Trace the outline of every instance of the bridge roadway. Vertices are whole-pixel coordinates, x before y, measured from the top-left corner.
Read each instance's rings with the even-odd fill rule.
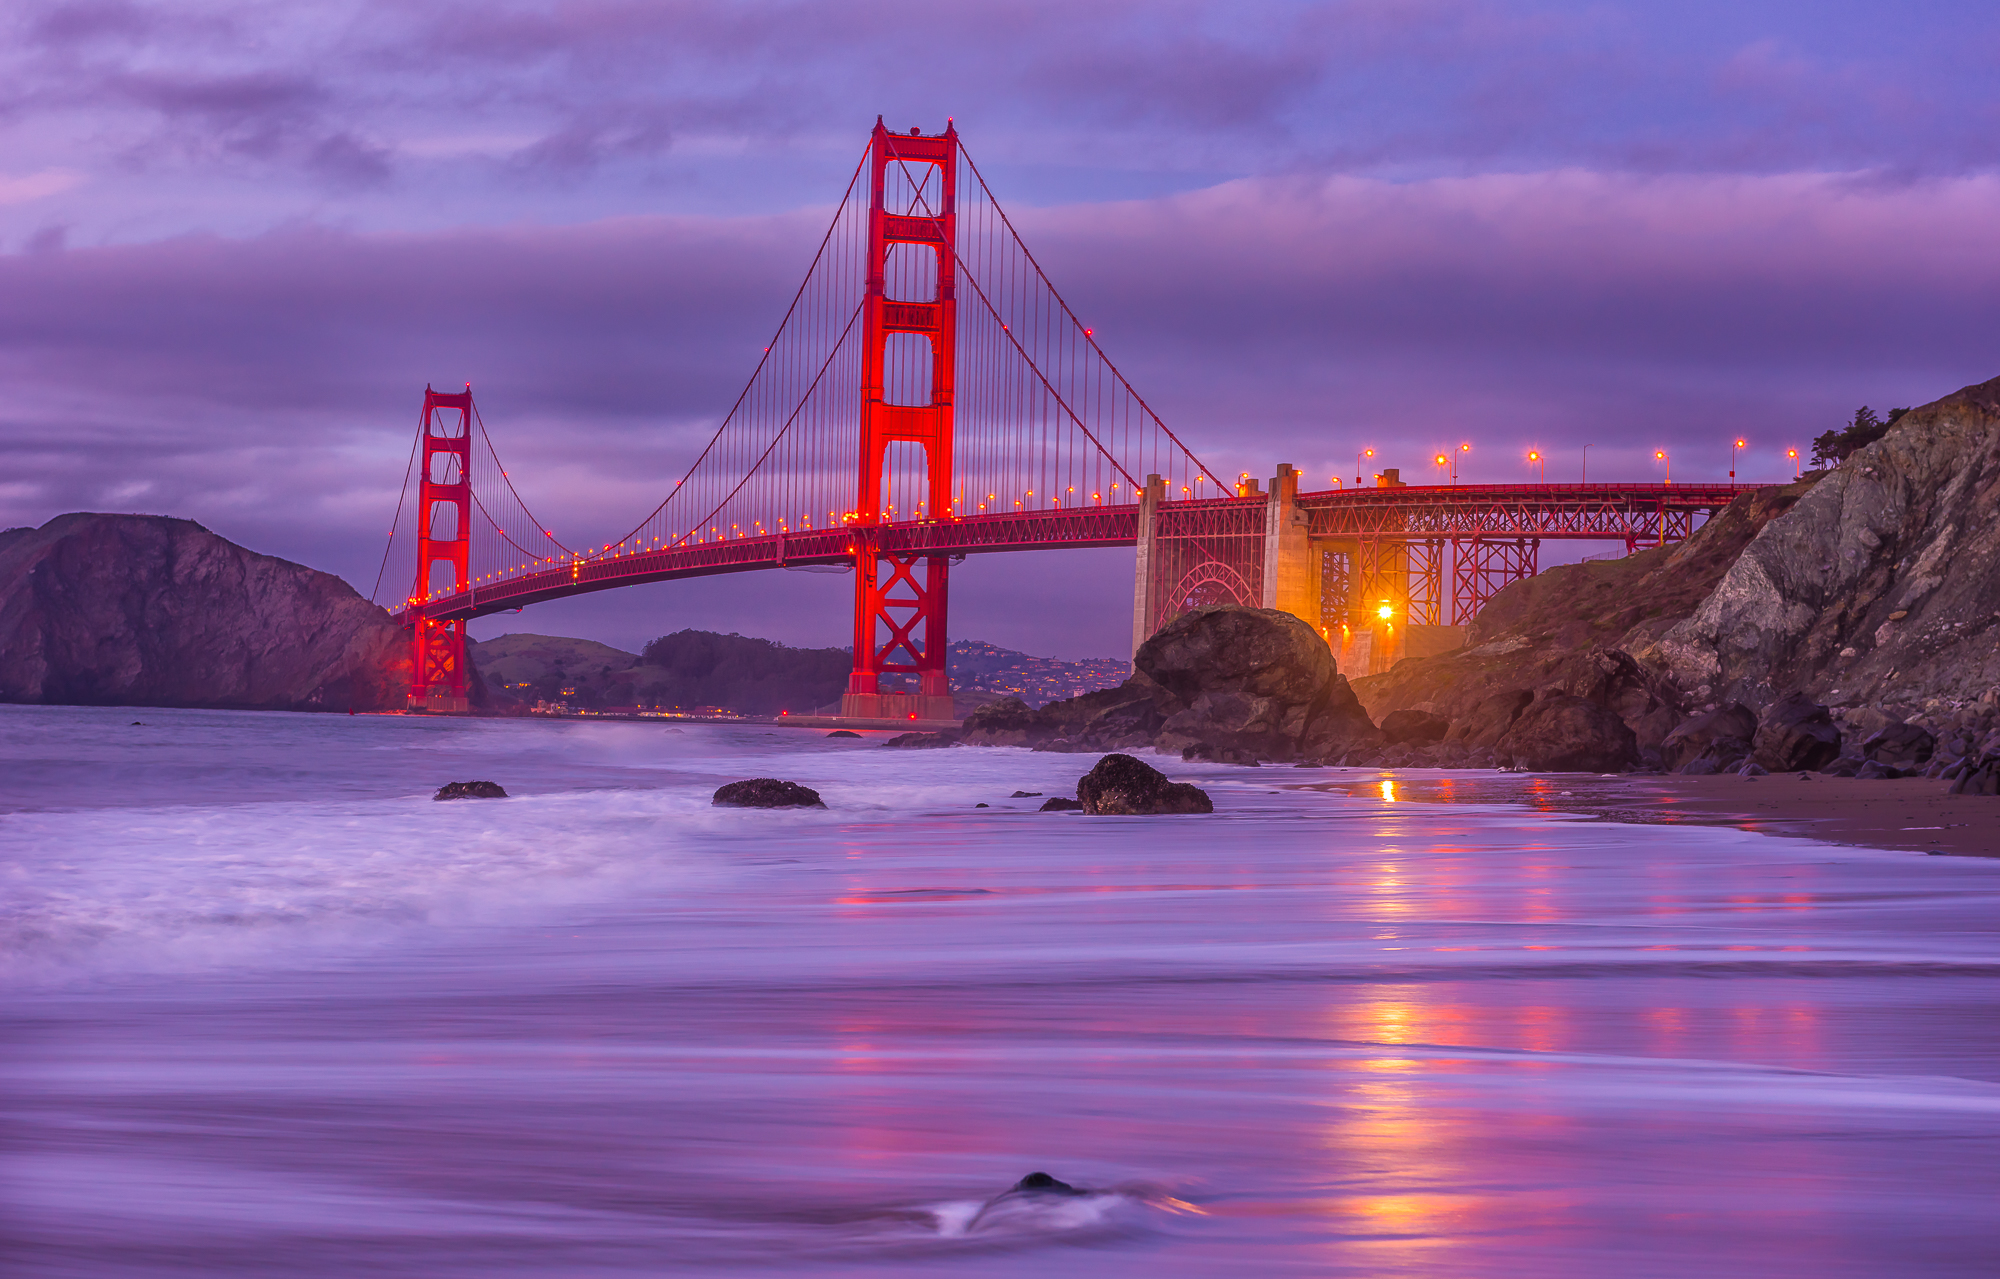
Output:
[[[733,538],[645,551],[610,551],[519,573],[431,599],[421,606],[421,614],[435,621],[471,618],[602,589],[744,571],[850,564],[864,538],[881,554],[969,554],[1136,545],[1141,506],[1129,504],[990,514],[953,519]],[[1409,486],[1300,493],[1296,505],[1307,514],[1311,538],[1374,538],[1393,541],[1441,538],[1623,540],[1629,548],[1683,539],[1691,533],[1695,515],[1716,511],[1752,486],[1720,484]],[[1251,496],[1185,500],[1160,504],[1163,536],[1262,537],[1268,493]],[[395,616],[407,626],[420,609],[410,606]]]

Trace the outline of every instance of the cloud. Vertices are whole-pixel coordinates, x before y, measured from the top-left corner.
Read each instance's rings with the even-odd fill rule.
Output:
[[[21,204],[43,199],[73,189],[82,183],[83,175],[72,170],[49,169],[26,175],[0,175],[0,205]]]

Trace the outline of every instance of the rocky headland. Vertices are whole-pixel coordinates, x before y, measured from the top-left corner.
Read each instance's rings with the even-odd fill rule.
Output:
[[[1281,612],[1240,608],[1203,609],[1177,620],[1142,647],[1126,685],[1036,709],[1003,701],[967,717],[963,742],[1054,750],[1152,750],[1223,761],[1706,773],[1812,769],[1849,777],[1948,776],[1973,793],[2000,783],[2000,378],[1901,414],[1829,472],[1745,493],[1685,542],[1613,560],[1561,566],[1499,592],[1477,618],[1462,649],[1401,662],[1385,674],[1347,681],[1313,629]]]
[[[339,711],[401,710],[407,699],[410,660],[408,634],[338,577],[236,545],[191,521],[157,516],[76,513],[56,517],[40,527],[0,531],[0,702]]]

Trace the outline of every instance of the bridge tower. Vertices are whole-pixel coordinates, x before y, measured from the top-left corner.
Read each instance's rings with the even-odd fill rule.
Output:
[[[856,505],[850,525],[856,537],[855,663],[841,707],[843,716],[931,720],[952,719],[946,655],[948,556],[882,554],[877,538],[885,517],[939,521],[953,519],[953,380],[956,363],[956,184],[959,139],[952,124],[939,136],[891,133],[877,117],[869,154],[871,182],[863,329],[859,475]],[[888,376],[890,340],[901,333],[928,343],[930,369],[928,403],[892,403]],[[924,451],[924,495],[916,511],[884,512],[885,463],[891,443],[917,444]],[[919,687],[914,695],[882,694],[879,681],[884,674],[914,674]],[[898,281],[926,280],[932,283],[929,297],[891,297],[887,286],[892,273]],[[885,185],[921,194],[905,212],[892,211],[885,203]],[[934,270],[908,270],[909,255],[930,255]],[[895,362],[899,373],[910,363],[907,340]],[[898,270],[891,272],[891,255],[904,245]]]
[[[433,594],[463,594],[469,590],[470,505],[470,462],[472,399],[469,383],[464,393],[439,393],[427,387],[420,430],[422,465],[417,523],[417,576],[413,590],[412,683],[407,701],[409,710],[460,713],[469,711],[464,618],[437,620],[427,615],[422,605]],[[448,583],[435,571],[440,564],[451,569]]]

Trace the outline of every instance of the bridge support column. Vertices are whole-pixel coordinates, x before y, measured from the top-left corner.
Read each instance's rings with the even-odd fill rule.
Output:
[[[417,579],[412,594],[415,616],[412,628],[412,680],[407,703],[409,710],[443,713],[469,712],[465,625],[463,619],[437,620],[424,615],[423,607],[432,596],[463,593],[469,589],[471,396],[469,385],[463,394],[438,393],[427,387],[421,425],[422,469],[419,486]],[[448,570],[448,576],[437,573],[440,566]]]
[[[1298,508],[1299,474],[1289,463],[1279,465],[1265,509],[1265,528],[1261,607],[1288,612],[1325,634],[1321,618],[1321,557],[1315,553],[1309,538],[1307,513]]]
[[[1157,594],[1163,588],[1155,579],[1158,553],[1157,540],[1157,507],[1165,499],[1166,483],[1159,474],[1149,474],[1140,498],[1137,532],[1132,639],[1132,654],[1135,660],[1139,649],[1152,633],[1152,620],[1157,614]]]

